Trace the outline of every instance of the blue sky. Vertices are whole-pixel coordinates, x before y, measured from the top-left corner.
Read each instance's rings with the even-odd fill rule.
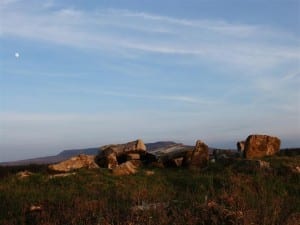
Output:
[[[236,141],[244,139],[251,133],[261,133],[280,136],[283,147],[300,146],[300,63],[300,13],[300,1],[278,0],[268,1],[258,0],[244,1],[190,0],[178,1],[172,0],[156,1],[136,0],[109,1],[1,0],[0,9],[0,161],[14,160],[56,154],[62,149],[92,147],[112,143],[119,143],[141,138],[146,142],[162,140],[171,140],[193,145],[198,138],[213,147],[235,147]],[[16,51],[21,56],[15,57]]]

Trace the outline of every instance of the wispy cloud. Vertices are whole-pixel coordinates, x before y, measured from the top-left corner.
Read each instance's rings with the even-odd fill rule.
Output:
[[[226,34],[238,36],[246,36],[256,34],[261,28],[258,26],[250,25],[246,25],[230,24],[224,21],[218,20],[213,21],[205,20],[199,20],[179,19],[165,16],[161,16],[147,13],[143,12],[133,12],[126,10],[120,10],[113,9],[109,10],[116,15],[121,14],[126,17],[132,17],[140,19],[148,20],[157,21],[164,23],[171,24],[178,26],[185,26],[195,28],[201,28],[206,30],[210,30]]]
[[[67,90],[64,87],[64,91],[69,91],[72,93],[76,92],[79,93],[85,93],[96,95],[104,95],[113,97],[124,98],[146,99],[150,100],[161,101],[177,102],[189,104],[204,105],[212,105],[219,104],[216,100],[208,99],[207,97],[203,97],[201,98],[192,96],[180,95],[170,95],[154,93],[144,94],[138,93],[140,94],[133,93],[129,93],[131,92],[127,90],[121,91],[110,91],[100,90],[89,88],[75,87],[77,88]]]
[[[83,48],[97,49],[109,52],[110,54],[123,52],[125,55],[145,53],[150,54],[163,54],[189,56],[197,57],[201,60],[206,60],[241,67],[246,69],[257,68],[268,68],[291,60],[300,61],[300,55],[299,40],[289,34],[260,26],[244,24],[234,24],[216,20],[197,20],[181,19],[140,12],[133,12],[126,10],[111,9],[92,12],[88,12],[66,8],[55,11],[51,10],[44,10],[37,13],[31,13],[29,9],[22,11],[16,11],[12,9],[4,9],[1,13],[5,20],[2,24],[1,37],[12,36],[27,38]],[[283,43],[275,40],[282,39],[290,40]],[[150,31],[154,35],[149,35]]]
[[[219,20],[195,20],[157,15],[144,12],[135,12],[127,10],[111,9],[96,10],[91,12],[70,8],[54,9],[50,8],[38,9],[24,6],[22,10],[17,10],[11,5],[23,3],[16,1],[6,0],[7,4],[6,10],[1,10],[2,20],[1,37],[18,37],[41,41],[101,52],[119,57],[126,57],[150,55],[168,55],[174,64],[180,63],[184,60],[196,64],[203,62],[208,62],[220,68],[226,68],[228,76],[233,76],[237,78],[246,77],[240,80],[247,83],[247,87],[237,87],[229,93],[224,93],[228,100],[235,95],[238,95],[246,89],[254,93],[260,93],[268,97],[264,98],[274,101],[296,95],[295,87],[286,88],[290,85],[297,83],[298,77],[298,72],[285,72],[286,75],[279,76],[274,73],[277,68],[288,67],[288,71],[299,71],[300,51],[299,39],[291,34],[258,25],[237,23],[237,24]],[[212,104],[212,100],[205,97],[200,99],[196,96],[171,94],[145,95],[136,95],[129,92],[116,93],[111,91],[103,94],[112,96],[154,99],[168,101],[175,101],[193,104]],[[136,73],[137,68],[133,66],[128,73]],[[276,93],[272,92],[275,87],[278,91]],[[113,70],[119,69],[114,66]],[[235,74],[230,75],[233,70]],[[55,4],[50,1],[50,5]]]
[[[141,95],[133,94],[118,92],[103,92],[103,94],[112,96],[125,97],[137,98],[148,99],[158,100],[169,101],[175,101],[184,103],[195,104],[210,104],[214,102],[205,99],[201,99],[189,96],[169,95],[154,95],[156,94],[148,95]]]
[[[9,6],[9,5],[17,2],[20,0],[2,0],[0,3],[0,9],[2,7]]]

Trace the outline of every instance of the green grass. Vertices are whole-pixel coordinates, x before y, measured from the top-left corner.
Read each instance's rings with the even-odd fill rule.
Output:
[[[209,166],[206,170],[198,171],[190,171],[186,169],[169,169],[149,168],[156,173],[150,177],[145,175],[146,168],[142,169],[135,175],[117,177],[112,175],[107,169],[79,170],[76,175],[65,177],[50,179],[46,168],[34,166],[14,168],[0,168],[2,176],[0,182],[0,224],[7,225],[39,224],[43,225],[54,224],[129,224],[176,224],[180,225],[191,224],[250,224],[275,225],[284,224],[291,214],[300,213],[300,175],[288,171],[282,172],[282,168],[299,165],[300,157],[277,157],[267,159],[275,169],[271,171],[259,170],[243,172],[238,168],[239,164],[226,166],[216,163]],[[233,212],[243,212],[243,220],[230,220],[222,214],[221,209]],[[25,169],[32,170],[35,174],[27,178],[19,179],[14,173]],[[135,205],[157,204],[156,208],[140,211],[131,210]],[[28,210],[31,205],[42,205],[43,211],[31,213]],[[219,208],[209,208],[206,203],[212,201],[217,203]]]

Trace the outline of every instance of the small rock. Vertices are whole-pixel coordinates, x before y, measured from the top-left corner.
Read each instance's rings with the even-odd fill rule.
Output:
[[[117,176],[128,175],[137,173],[137,167],[130,161],[126,161],[128,162],[123,163],[116,167],[112,169],[112,173]]]
[[[15,175],[19,176],[17,177],[21,179],[26,178],[30,176],[34,174],[33,173],[29,171],[26,170],[24,171],[19,172]]]
[[[258,160],[256,161],[258,166],[259,166],[260,169],[270,169],[271,167],[270,168],[270,163],[262,160]]]
[[[150,170],[146,170],[145,173],[147,176],[151,176],[155,174],[155,172]]]
[[[49,177],[50,179],[60,177],[65,177],[73,175],[76,175],[76,173],[61,173],[63,174],[58,174],[52,175]]]
[[[141,205],[137,205],[132,207],[131,209],[133,212],[142,211],[152,210],[161,209],[167,208],[170,205],[167,203],[144,203],[144,201]]]
[[[29,212],[33,212],[42,211],[42,206],[40,205],[31,205],[29,208]]]

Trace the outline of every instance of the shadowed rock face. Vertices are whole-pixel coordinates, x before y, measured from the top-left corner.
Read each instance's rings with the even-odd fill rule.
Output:
[[[237,142],[237,148],[238,152],[239,152],[243,153],[245,148],[245,141],[241,141]]]
[[[182,144],[176,144],[166,148],[160,149],[156,152],[158,159],[163,165],[163,167],[180,167],[182,164],[183,159],[187,153],[188,151],[192,151],[194,148],[195,147],[186,146]]]
[[[49,169],[60,172],[68,172],[72,170],[83,168],[87,168],[90,169],[94,168],[98,168],[98,166],[95,162],[95,156],[81,154],[81,155],[76,156],[71,158],[70,159],[57,164],[49,165]]]
[[[203,142],[199,140],[196,143],[196,145],[193,151],[188,151],[185,156],[182,163],[184,167],[185,166],[186,166],[190,168],[202,168],[206,166],[207,166],[209,159],[209,155],[208,146]]]
[[[280,144],[281,142],[279,138],[266,135],[251,135],[246,139],[245,146],[245,157],[248,159],[256,158],[260,158],[266,156],[270,156],[276,154],[280,149]]]

